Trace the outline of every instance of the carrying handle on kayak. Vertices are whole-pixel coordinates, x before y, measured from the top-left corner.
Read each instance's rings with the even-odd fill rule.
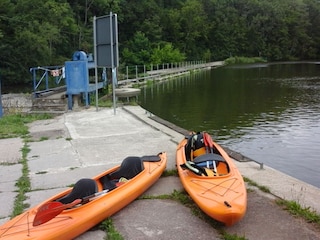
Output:
[[[109,190],[107,189],[85,197],[81,199],[77,199],[70,203],[66,204],[64,204],[60,202],[50,202],[46,203],[39,207],[37,212],[33,221],[33,226],[38,226],[45,223],[49,221],[58,215],[64,210],[70,208],[71,208],[79,204],[84,204],[95,198],[108,192]]]

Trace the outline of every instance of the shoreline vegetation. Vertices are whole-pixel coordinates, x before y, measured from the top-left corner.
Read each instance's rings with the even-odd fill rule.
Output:
[[[164,1],[151,0],[147,1],[134,1],[124,0],[120,1],[102,0],[89,1],[53,0],[44,0],[40,8],[35,8],[38,4],[39,0],[29,0],[19,1],[1,0],[0,5],[0,46],[1,50],[0,65],[1,80],[5,83],[15,84],[28,83],[30,78],[26,76],[29,68],[41,66],[59,66],[70,59],[74,51],[81,50],[88,53],[94,49],[93,37],[94,29],[94,16],[101,17],[111,12],[117,14],[119,50],[120,67],[153,64],[203,60],[207,62],[218,61],[233,56],[261,56],[266,58],[270,61],[307,60],[317,60],[320,56],[320,29],[319,25],[320,17],[320,7],[319,0],[285,0],[281,1],[273,0],[268,1],[262,0],[234,1],[227,0],[213,1],[180,0]]]
[[[267,60],[261,57],[251,57],[235,56],[236,57],[232,57],[225,59],[224,63],[228,65],[235,64],[247,64],[260,63],[264,63],[268,62]]]

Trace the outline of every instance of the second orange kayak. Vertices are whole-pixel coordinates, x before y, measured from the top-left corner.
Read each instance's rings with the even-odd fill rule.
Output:
[[[247,204],[247,194],[245,184],[241,175],[237,168],[225,151],[216,143],[212,140],[208,133],[199,133],[187,137],[181,141],[177,147],[176,156],[177,167],[180,179],[186,191],[200,208],[208,215],[214,219],[223,223],[227,226],[230,226],[242,219],[246,212]]]

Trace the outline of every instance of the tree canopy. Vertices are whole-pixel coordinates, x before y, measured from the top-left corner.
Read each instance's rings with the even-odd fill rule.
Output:
[[[164,0],[17,0],[0,0],[0,73],[3,83],[8,84],[30,82],[31,77],[29,67],[42,66],[63,65],[65,61],[70,59],[74,51],[83,50],[89,53],[93,51],[93,17],[107,15],[111,12],[117,13],[118,17],[120,64],[125,65],[159,64],[168,62],[191,61],[202,60],[209,61],[222,60],[231,56],[264,57],[270,61],[291,60],[308,60],[320,58],[320,0]]]

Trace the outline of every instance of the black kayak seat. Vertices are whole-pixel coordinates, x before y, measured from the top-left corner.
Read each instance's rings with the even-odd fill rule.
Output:
[[[89,196],[97,192],[98,191],[97,184],[93,179],[87,178],[83,178],[76,182],[71,192],[65,196],[61,198],[56,200],[64,204],[70,203],[77,199],[81,199],[87,196]]]
[[[198,165],[200,163],[207,163],[205,162],[210,161],[213,162],[211,161],[225,162],[225,161],[222,157],[221,155],[213,153],[206,153],[208,154],[204,154],[199,156],[194,159],[193,158],[193,162],[197,164]]]
[[[230,172],[229,164],[226,161],[221,155],[213,153],[208,153],[200,156],[196,157],[193,161],[197,166],[209,169],[213,169],[215,172],[215,174],[222,175],[224,175]]]
[[[109,176],[110,179],[119,179],[122,177],[127,178],[125,179],[130,179],[134,177],[141,172],[144,168],[144,166],[141,158],[140,157],[130,156],[131,157],[126,157],[121,164],[119,169],[114,172],[110,173]]]
[[[110,191],[116,188],[115,180],[119,179],[123,177],[127,179],[131,179],[140,173],[144,168],[143,162],[156,162],[161,160],[160,155],[152,155],[148,156],[138,157],[132,156],[126,157],[122,162],[120,166],[116,171],[109,174],[99,179],[104,189],[108,189]],[[76,182],[71,192],[62,198],[55,200],[65,204],[72,202],[76,199],[81,199],[85,197],[93,194],[98,191],[97,183],[93,179],[87,178],[83,178]]]

